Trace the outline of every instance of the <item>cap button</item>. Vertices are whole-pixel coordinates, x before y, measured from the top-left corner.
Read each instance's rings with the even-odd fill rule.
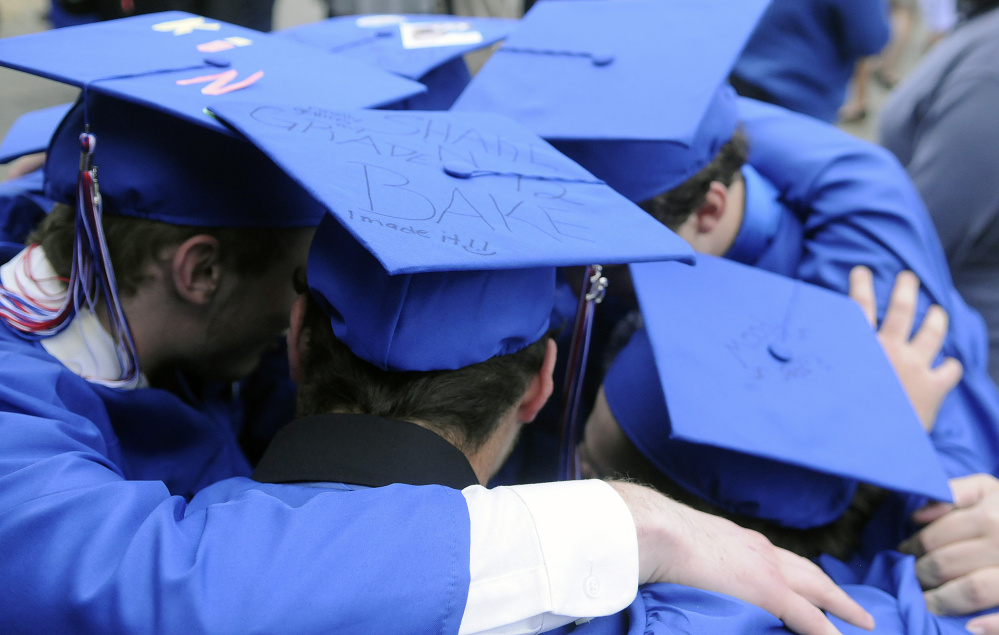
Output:
[[[443,171],[450,176],[456,178],[467,179],[472,177],[475,172],[475,167],[471,164],[467,162],[458,160],[453,160],[446,162],[443,166]]]
[[[230,61],[224,58],[216,57],[208,57],[203,59],[203,62],[211,66],[223,68],[227,67],[231,65]]]
[[[584,581],[585,594],[591,598],[596,598],[600,596],[602,592],[602,586],[600,578],[591,574]]]
[[[768,351],[772,357],[781,362],[788,362],[793,358],[793,354],[789,347],[782,343],[771,343],[768,347]]]
[[[607,66],[615,61],[615,57],[612,53],[604,51],[592,53],[590,56],[591,58],[591,63],[595,66]]]

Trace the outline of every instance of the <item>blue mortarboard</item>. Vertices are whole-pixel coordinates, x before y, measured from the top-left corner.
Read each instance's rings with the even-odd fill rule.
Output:
[[[514,32],[484,66],[457,101],[453,109],[496,112],[510,116],[544,138],[633,201],[640,202],[677,186],[706,165],[735,131],[737,122],[734,94],[724,81],[769,0],[745,0],[737,3],[705,0],[578,0],[574,2],[541,2],[534,6]]]
[[[382,368],[394,370],[429,370],[457,368],[517,350],[541,337],[547,329],[554,293],[554,267],[598,262],[615,263],[675,258],[692,261],[690,247],[663,226],[526,129],[501,116],[469,113],[329,110],[320,108],[288,108],[229,103],[210,107],[213,113],[239,130],[327,206],[332,215],[321,224],[311,250],[308,274],[311,291],[328,309],[336,335],[359,356]]]
[[[789,527],[808,528],[832,522],[847,509],[858,481],[898,491],[950,501],[948,481],[932,446],[874,334],[858,307],[847,296],[711,256],[700,256],[696,267],[678,267],[663,263],[632,265],[632,275],[646,324],[618,356],[603,382],[608,404],[625,433],[662,472],[690,492],[729,511],[766,519]]]
[[[428,87],[428,92],[409,99],[404,104],[407,109],[422,110],[447,110],[472,78],[462,55],[493,45],[506,37],[518,24],[517,20],[500,18],[478,18],[420,14],[414,15],[379,15],[343,16],[286,30],[278,33],[307,44],[322,48],[333,54],[347,56],[422,83]]]
[[[80,151],[79,135],[87,123],[97,138],[95,161],[99,167],[101,190],[108,212],[182,224],[229,226],[315,226],[324,210],[259,153],[204,112],[207,102],[249,95],[283,104],[307,95],[346,107],[383,105],[422,91],[422,86],[359,62],[317,56],[313,48],[282,38],[180,12],[168,12],[0,40],[0,64],[85,88],[84,95],[60,125],[51,143],[46,170],[46,193],[58,202],[75,200]]]
[[[142,104],[200,124],[225,130],[202,112],[207,102],[230,98],[265,99],[274,103],[299,103],[305,98],[320,99],[343,108],[372,107],[393,103],[426,90],[421,85],[354,60],[316,55],[314,48],[284,38],[181,12],[163,12],[15,37],[0,41],[0,65]]]
[[[58,105],[26,113],[17,119],[7,132],[0,144],[0,164],[6,163],[29,154],[45,151],[55,130],[72,105],[71,103]]]
[[[97,93],[88,96],[87,118],[91,132],[98,136],[93,161],[98,167],[101,195],[105,212],[181,225],[229,227],[314,227],[325,212],[324,207],[256,149],[241,139],[164,114],[160,111]],[[80,165],[80,133],[85,127],[84,106],[77,103],[60,125],[49,146],[45,169],[45,194],[54,201],[71,204],[77,199],[77,182]]]

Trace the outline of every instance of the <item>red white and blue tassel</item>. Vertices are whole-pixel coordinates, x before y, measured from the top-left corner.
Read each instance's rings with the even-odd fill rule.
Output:
[[[76,227],[72,266],[66,295],[58,306],[45,306],[0,286],[0,319],[30,339],[38,339],[55,335],[65,328],[80,309],[94,310],[102,297],[105,301],[112,338],[114,339],[121,372],[118,379],[90,379],[96,383],[116,387],[133,385],[139,376],[138,359],[133,339],[118,296],[115,278],[102,225],[102,204],[93,157],[97,138],[88,132],[80,135],[81,149],[80,173],[78,178]]]

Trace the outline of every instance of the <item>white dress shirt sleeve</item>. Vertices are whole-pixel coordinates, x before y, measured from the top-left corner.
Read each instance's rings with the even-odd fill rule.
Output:
[[[612,614],[627,607],[636,597],[638,578],[638,552],[636,528],[629,510],[616,491],[603,481],[592,480],[486,489],[475,485],[464,489],[471,522],[470,568],[471,582],[459,634],[507,635],[544,632],[575,620]]]

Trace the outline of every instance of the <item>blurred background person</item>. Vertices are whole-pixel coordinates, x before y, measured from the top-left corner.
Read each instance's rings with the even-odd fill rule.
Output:
[[[904,80],[885,103],[880,124],[880,142],[897,156],[911,177],[924,200],[941,239],[956,288],[972,307],[980,311],[988,326],[990,346],[990,375],[999,380],[999,255],[999,188],[995,180],[999,170],[999,67],[994,63],[999,51],[999,1],[983,0],[965,4],[966,20],[934,48]]]

